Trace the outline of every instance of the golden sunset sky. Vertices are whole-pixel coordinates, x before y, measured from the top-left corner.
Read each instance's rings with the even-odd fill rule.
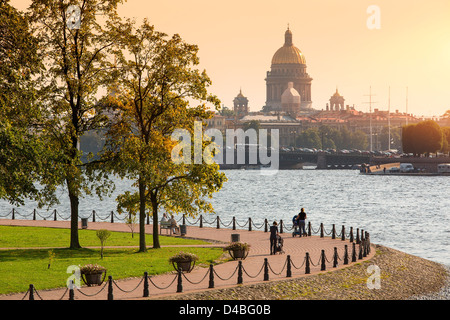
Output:
[[[178,32],[185,41],[199,46],[200,68],[205,69],[213,82],[210,91],[218,96],[226,107],[232,108],[234,98],[241,88],[244,95],[248,97],[251,112],[260,110],[265,104],[265,77],[270,68],[272,56],[284,43],[284,33],[289,25],[292,32],[294,45],[300,49],[306,58],[308,72],[312,78],[312,99],[314,109],[325,109],[326,104],[337,87],[345,99],[345,104],[354,105],[357,110],[369,111],[369,89],[371,85],[374,101],[373,108],[387,110],[389,85],[391,89],[391,111],[406,112],[406,87],[409,92],[408,112],[420,116],[440,116],[450,108],[450,0],[424,0],[286,0],[282,1],[266,0],[225,0],[175,0],[165,1],[129,0],[120,6],[119,13],[122,17],[134,17],[138,23],[146,17],[159,30],[170,35]],[[366,11],[371,4],[380,8],[380,29],[369,29],[366,22],[374,15]],[[9,3],[24,11],[30,4],[31,0],[13,0]]]

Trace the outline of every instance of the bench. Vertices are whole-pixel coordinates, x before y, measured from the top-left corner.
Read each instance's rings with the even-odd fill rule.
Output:
[[[160,221],[160,234],[163,234],[161,233],[162,229],[170,230],[170,235],[172,235],[172,233],[171,222],[167,221]]]

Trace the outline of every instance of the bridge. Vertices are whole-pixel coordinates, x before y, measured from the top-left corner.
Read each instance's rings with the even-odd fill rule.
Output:
[[[315,166],[319,169],[350,169],[354,166],[364,163],[370,163],[371,159],[370,155],[358,154],[349,154],[317,152],[287,151],[279,150],[279,169],[300,169],[304,166]],[[245,162],[238,158],[238,152],[234,149],[234,161],[225,161],[219,166],[223,169],[237,169],[257,167],[265,164],[260,161],[260,153],[249,150],[245,150]],[[270,159],[271,156],[270,151],[263,150],[263,154],[267,154]],[[224,149],[224,155],[223,159],[227,159],[226,156],[227,150]]]

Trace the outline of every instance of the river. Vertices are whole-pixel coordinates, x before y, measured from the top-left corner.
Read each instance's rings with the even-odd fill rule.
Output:
[[[229,223],[234,215],[239,223],[243,224],[251,217],[256,226],[261,225],[266,217],[269,222],[282,219],[290,229],[292,217],[303,207],[315,231],[319,228],[320,223],[324,224],[326,232],[330,232],[332,224],[336,224],[336,229],[339,233],[342,226],[360,228],[370,233],[371,242],[387,246],[411,254],[441,263],[450,265],[450,176],[382,176],[361,175],[358,171],[348,170],[306,170],[282,170],[273,175],[262,175],[259,170],[225,170],[228,181],[212,200],[216,213],[224,224]],[[124,190],[131,190],[130,182],[117,180],[114,196],[101,201],[97,198],[85,198],[80,200],[80,216],[88,216],[94,209],[100,217],[105,216],[116,210],[115,195]],[[69,217],[68,199],[64,191],[60,191],[60,205],[49,210],[37,210],[41,216],[49,216],[52,210],[56,208],[60,216]],[[17,213],[28,217],[36,205],[30,202],[23,207],[17,209]],[[5,201],[0,201],[0,217],[4,217],[13,207]],[[204,215],[206,221],[212,221],[216,215]]]

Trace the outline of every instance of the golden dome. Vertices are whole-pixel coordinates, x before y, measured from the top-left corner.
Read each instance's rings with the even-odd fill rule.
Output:
[[[285,34],[285,42],[284,46],[277,50],[272,59],[272,65],[275,64],[306,64],[306,60],[303,54],[298,48],[293,45],[292,40],[292,32],[288,29]]]

